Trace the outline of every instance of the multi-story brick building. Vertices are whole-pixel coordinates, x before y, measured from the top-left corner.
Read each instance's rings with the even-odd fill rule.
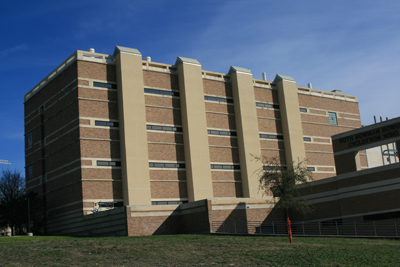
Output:
[[[45,198],[49,218],[48,233],[79,234],[126,234],[131,235],[180,232],[209,231],[211,221],[221,221],[245,216],[244,220],[265,220],[273,206],[272,196],[264,196],[258,189],[258,172],[263,164],[254,160],[254,156],[277,157],[284,163],[305,159],[316,180],[337,175],[330,136],[361,127],[357,98],[336,90],[331,92],[297,86],[296,81],[289,76],[277,75],[273,82],[255,79],[248,69],[231,66],[227,74],[202,70],[200,63],[194,59],[178,57],[175,65],[157,63],[142,59],[141,53],[135,49],[117,46],[113,55],[82,51],[77,51],[34,88],[25,95],[25,120],[27,189],[37,192]],[[92,214],[99,202],[125,207],[111,211]],[[362,152],[360,158],[362,168],[367,168],[366,155]]]

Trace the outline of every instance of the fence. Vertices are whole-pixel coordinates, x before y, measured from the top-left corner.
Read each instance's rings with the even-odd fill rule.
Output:
[[[400,221],[360,221],[344,222],[340,220],[334,221],[301,222],[291,222],[292,232],[293,236],[348,236],[371,237],[400,237]],[[266,222],[250,221],[214,221],[212,224],[212,233],[239,234],[272,235],[288,235],[288,227],[287,222],[281,221],[270,221]]]

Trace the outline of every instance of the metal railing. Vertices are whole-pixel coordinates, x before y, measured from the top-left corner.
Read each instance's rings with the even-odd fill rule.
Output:
[[[400,221],[360,221],[342,222],[340,219],[335,221],[300,222],[291,222],[292,232],[293,236],[328,236],[375,237],[400,237]],[[288,226],[286,221],[270,221],[266,222],[254,221],[214,221],[212,224],[212,233],[239,234],[270,235],[288,235]]]

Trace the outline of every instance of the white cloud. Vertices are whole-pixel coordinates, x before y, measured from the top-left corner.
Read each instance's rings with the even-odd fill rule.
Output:
[[[16,45],[12,47],[7,48],[0,51],[0,57],[6,57],[10,55],[11,54],[16,53],[20,51],[23,51],[28,49],[28,45],[26,44],[19,44],[21,45]]]
[[[11,132],[7,133],[3,133],[1,136],[2,139],[17,140],[24,140],[24,133],[22,132]]]

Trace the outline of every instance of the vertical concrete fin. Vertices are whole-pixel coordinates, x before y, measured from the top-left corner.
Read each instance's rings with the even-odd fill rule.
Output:
[[[189,202],[210,198],[213,198],[213,191],[210,162],[210,158],[205,107],[204,96],[203,82],[201,65],[197,60],[180,57],[178,57],[176,64],[178,68],[178,74],[180,93],[183,135],[184,141],[187,186]]]
[[[261,156],[261,148],[259,136],[258,123],[252,74],[250,70],[231,66],[229,73],[231,76],[232,87],[236,127],[239,152],[241,173],[243,193],[243,197],[261,197],[263,192],[259,192],[259,182],[257,173],[262,167],[261,162],[255,161],[254,156]]]
[[[277,87],[282,125],[286,158],[286,163],[290,164],[293,162],[298,162],[306,159],[302,128],[301,117],[299,108],[298,89],[295,81],[292,77],[283,75],[276,75],[275,82]]]
[[[119,114],[121,166],[121,173],[123,185],[123,191],[124,205],[151,205],[150,179],[149,174],[146,122],[144,90],[142,64],[142,55],[135,49],[131,49],[120,47],[116,47],[115,57],[116,61],[117,84],[118,96],[118,110]]]

